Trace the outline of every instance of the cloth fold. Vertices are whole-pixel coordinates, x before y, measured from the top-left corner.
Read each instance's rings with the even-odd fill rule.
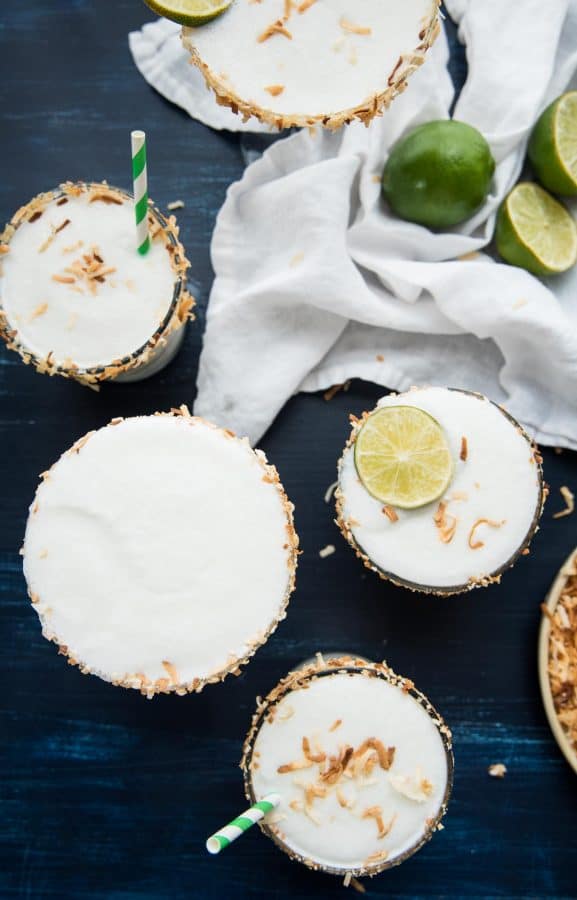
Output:
[[[441,234],[395,218],[380,198],[380,175],[390,147],[405,132],[419,123],[448,116],[455,96],[447,70],[448,46],[443,33],[405,92],[368,128],[356,123],[336,133],[302,131],[272,145],[229,190],[213,235],[212,256],[216,276],[209,305],[195,411],[257,442],[291,394],[298,390],[315,390],[359,376],[398,390],[420,382],[479,390],[507,406],[541,442],[577,448],[577,270],[543,282],[521,270],[495,262],[483,250],[491,240],[497,207],[522,171],[528,135],[540,111],[563,90],[577,86],[577,0],[518,0],[514,9],[500,0],[450,0],[446,5],[467,48],[469,74],[453,116],[482,130],[498,163],[491,192],[484,206],[468,223]],[[214,127],[225,127],[219,106],[207,111],[206,101],[188,80],[186,92],[187,111]],[[166,69],[157,53],[140,69],[166,95]],[[162,83],[151,75],[155,65],[162,69]]]

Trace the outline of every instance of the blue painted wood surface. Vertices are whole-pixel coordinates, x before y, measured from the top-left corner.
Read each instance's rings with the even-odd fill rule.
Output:
[[[446,717],[455,733],[456,781],[445,829],[415,859],[367,884],[368,897],[577,897],[577,783],[549,733],[537,690],[536,651],[539,605],[561,561],[577,542],[577,517],[553,521],[560,484],[577,487],[577,462],[573,454],[545,451],[545,471],[554,491],[532,554],[505,577],[502,585],[458,598],[432,601],[386,585],[362,569],[338,535],[322,495],[335,476],[335,461],[348,430],[347,414],[369,408],[381,391],[360,381],[327,404],[319,394],[292,399],[263,442],[296,505],[296,518],[304,552],[288,618],[239,678],[189,698],[161,697],[151,702],[73,670],[41,636],[36,617],[26,598],[18,551],[37,477],[76,437],[116,416],[144,413],[192,402],[206,301],[212,279],[208,241],[228,184],[243,171],[238,137],[213,133],[158,97],[136,73],[128,53],[126,33],[151,18],[138,0],[3,0],[0,24],[1,159],[0,216],[5,219],[34,193],[69,178],[102,178],[129,187],[129,129],[142,126],[148,131],[152,197],[162,205],[182,197],[188,206],[178,214],[199,290],[199,316],[177,361],[160,376],[136,386],[106,387],[98,395],[62,380],[42,378],[0,349],[2,515],[0,519],[0,897],[100,900],[332,898],[344,891],[334,879],[309,873],[289,861],[255,830],[218,859],[207,857],[204,837],[244,806],[238,760],[256,695],[268,691],[291,666],[318,650],[347,649],[389,662],[423,688]],[[454,78],[462,80],[465,60],[452,32]],[[510,770],[504,782],[489,779],[486,766],[501,760]],[[320,561],[317,551],[331,541],[338,547],[335,556]]]

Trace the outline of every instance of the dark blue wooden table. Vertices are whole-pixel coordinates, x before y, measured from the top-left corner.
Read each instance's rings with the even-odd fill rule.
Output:
[[[577,487],[577,459],[545,450],[545,472],[554,492],[531,554],[496,587],[449,599],[423,598],[385,584],[364,571],[337,533],[322,495],[335,476],[335,462],[348,430],[347,414],[371,407],[381,390],[360,382],[327,403],[320,394],[292,399],[263,442],[296,505],[296,519],[304,553],[288,618],[239,678],[187,698],[162,696],[151,702],[73,670],[41,636],[36,616],[26,598],[18,551],[37,478],[77,437],[115,416],[142,414],[193,401],[205,306],[212,278],[208,242],[228,184],[240,176],[243,163],[238,137],[210,132],[156,95],[137,74],[128,52],[127,33],[152,17],[138,0],[3,0],[0,27],[1,156],[0,215],[3,220],[34,194],[67,179],[99,179],[129,187],[128,134],[131,127],[145,127],[150,145],[151,194],[160,205],[182,197],[188,205],[178,214],[199,290],[199,316],[177,361],[158,377],[136,386],[110,386],[96,394],[66,381],[41,377],[0,349],[2,515],[0,521],[0,898],[77,898],[81,900],[331,898],[345,891],[337,881],[293,865],[256,830],[216,860],[203,850],[206,836],[244,806],[238,758],[257,694],[267,692],[292,665],[320,650],[349,650],[389,662],[423,688],[446,717],[455,734],[456,782],[446,827],[415,859],[367,884],[369,897],[577,897],[577,781],[552,740],[542,709],[537,685],[536,644],[540,603],[560,563],[577,542],[577,517],[553,521],[560,484]],[[454,78],[462,80],[465,60],[452,31]],[[504,781],[490,779],[486,767],[503,761],[510,771]],[[337,554],[320,560],[318,550],[333,541]]]

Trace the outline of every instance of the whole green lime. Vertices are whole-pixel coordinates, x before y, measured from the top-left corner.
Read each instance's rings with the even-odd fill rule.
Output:
[[[427,123],[414,129],[394,146],[384,168],[382,183],[383,194],[393,211],[401,218],[433,228],[447,228],[465,221],[483,204],[489,191],[495,165],[488,143],[478,130],[467,124],[453,120],[441,120]]]

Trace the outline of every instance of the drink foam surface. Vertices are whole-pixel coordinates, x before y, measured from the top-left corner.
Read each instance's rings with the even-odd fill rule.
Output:
[[[276,817],[281,838],[291,851],[322,866],[345,870],[363,868],[374,853],[393,860],[416,845],[428,829],[427,820],[437,816],[445,798],[448,776],[447,757],[439,729],[429,714],[413,696],[380,677],[338,673],[309,681],[306,689],[292,690],[275,706],[272,723],[265,718],[254,743],[252,782],[257,799],[270,792],[278,792],[282,798]],[[375,738],[387,748],[394,747],[394,759],[388,772],[376,764],[367,777],[342,777],[337,784],[328,787],[326,797],[314,796],[306,813],[306,785],[323,783],[318,773],[327,768],[327,761],[280,775],[277,769],[303,759],[302,738],[307,737],[314,752],[323,751],[327,757],[337,755],[347,746],[357,749],[369,738]],[[394,787],[405,780],[412,785],[424,778],[429,786],[425,795],[412,799]],[[377,820],[363,814],[368,810],[381,812],[385,828],[394,820],[386,836],[379,837]],[[345,800],[351,808],[342,806]]]
[[[24,347],[43,360],[50,352],[55,363],[73,362],[82,369],[108,365],[113,361],[130,355],[147,343],[162,323],[170,308],[174,295],[175,275],[165,243],[159,239],[152,242],[150,251],[144,256],[137,254],[133,202],[119,194],[123,204],[90,202],[90,192],[70,197],[60,207],[54,199],[37,220],[22,223],[12,237],[8,252],[2,259],[3,273],[0,278],[0,296],[6,315]],[[102,261],[101,271],[109,270],[101,282],[78,274],[93,250]],[[70,270],[76,268],[76,276]]]
[[[292,572],[286,501],[278,484],[267,477],[262,460],[247,444],[200,420],[183,417],[155,416],[128,419],[95,432],[81,448],[62,455],[39,488],[26,526],[24,572],[46,635],[67,648],[69,655],[104,679],[138,681],[134,676],[142,675],[150,682],[167,678],[180,684],[210,677],[253,650],[283,613]]]
[[[417,509],[396,511],[398,518],[394,523],[383,512],[383,504],[370,495],[358,478],[354,460],[354,447],[346,448],[341,462],[339,483],[342,493],[343,514],[358,545],[382,571],[415,584],[440,588],[466,585],[470,579],[482,579],[492,575],[509,561],[523,544],[531,529],[541,501],[541,482],[532,447],[519,428],[487,399],[462,392],[438,388],[423,388],[383,398],[377,406],[411,405],[423,409],[435,418],[444,429],[454,460],[453,478],[440,500]],[[435,520],[440,501],[446,504],[446,514],[457,519],[454,537],[448,542],[443,542]],[[466,460],[460,459],[463,437],[467,445]],[[480,520],[491,520],[497,527],[485,524]]]
[[[318,0],[299,13],[305,3],[293,2],[291,14],[284,26],[290,37],[276,32],[266,39],[261,38],[273,23],[282,21],[286,8],[285,0],[274,0],[264,3],[252,3],[247,0],[236,0],[225,14],[200,28],[185,29],[185,40],[195,47],[202,60],[224,85],[244,101],[285,116],[294,115],[324,116],[356,107],[376,94],[387,90],[389,78],[402,54],[417,48],[424,18],[432,12],[432,0],[406,0],[402,3],[380,0]]]

